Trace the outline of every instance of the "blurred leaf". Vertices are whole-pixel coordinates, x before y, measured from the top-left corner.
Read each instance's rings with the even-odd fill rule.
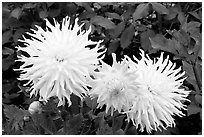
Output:
[[[3,55],[10,55],[14,53],[14,50],[10,48],[6,47],[3,47],[2,52]]]
[[[135,126],[133,126],[128,129],[126,134],[129,135],[137,135],[137,133],[138,135],[137,130]]]
[[[190,116],[190,115],[200,113],[202,110],[200,107],[195,104],[191,102],[191,103],[187,108],[187,115]]]
[[[87,10],[86,11],[90,12],[94,12],[93,11],[89,3],[90,2],[74,2],[79,6],[83,7]]]
[[[164,128],[161,132],[160,130],[156,131],[154,135],[179,135],[180,133],[179,128],[175,127],[171,128],[172,127],[170,127],[165,130]]]
[[[18,127],[23,128],[24,122],[23,120],[24,116],[28,116],[29,114],[30,113],[26,110],[23,110],[18,108],[14,105],[3,105],[4,107],[4,113],[11,123],[12,120],[13,122],[12,127],[10,128],[17,130],[20,128]]]
[[[19,19],[19,18],[22,13],[22,9],[21,8],[17,8],[15,9],[11,12],[11,16],[17,19]]]
[[[151,3],[154,10],[160,14],[168,14],[169,12],[167,8],[163,5],[161,3],[153,2]]]
[[[108,51],[108,55],[112,54],[113,53],[117,50],[120,45],[120,44],[119,40],[115,40],[113,41],[109,44]]]
[[[182,12],[178,12],[178,16],[177,17],[179,21],[181,23],[181,27],[187,20],[187,18],[186,18],[184,13]]]
[[[149,39],[150,37],[154,37],[155,35],[154,31],[149,29],[146,31],[142,32],[140,36],[141,44],[142,48],[146,51],[147,51],[151,48],[151,44]]]
[[[24,22],[22,22],[15,18],[11,17],[12,18],[8,18],[4,20],[3,19],[3,23],[8,29],[8,27],[15,28],[24,26]]]
[[[91,19],[91,23],[94,23],[92,24],[98,25],[107,29],[114,29],[116,27],[114,23],[110,20],[101,16],[96,16],[92,18]]]
[[[38,5],[35,3],[27,3],[23,5],[22,9],[32,9],[36,7]]]
[[[134,30],[135,32],[134,27],[135,26],[131,25],[129,27],[124,30],[121,36],[121,38],[120,43],[122,48],[124,49],[130,45],[128,44],[130,44],[132,39],[134,35]]]
[[[67,128],[65,130],[65,135],[75,135],[79,133],[79,129],[81,128],[83,119],[84,119],[82,115],[80,114],[76,114],[78,115],[75,115],[68,120],[66,124],[66,127],[63,128]]]
[[[120,130],[123,124],[123,120],[125,116],[123,115],[119,116],[114,118],[114,122],[112,128],[115,132],[116,131]]]
[[[37,127],[31,122],[27,122],[23,129],[23,134],[26,135],[40,135],[41,134]]]
[[[39,13],[39,17],[42,19],[47,18],[48,14],[47,11],[40,11]]]
[[[23,32],[24,34],[25,30],[26,29],[21,28],[19,29],[17,29],[13,36],[13,38],[14,42],[18,42],[18,40],[22,35]]]
[[[92,109],[96,108],[97,104],[97,98],[92,99],[88,96],[87,96],[84,101],[85,101],[86,105],[90,108]]]
[[[53,99],[51,99],[46,103],[47,104],[42,106],[43,111],[47,112],[58,113],[59,113],[59,109],[57,108],[57,104],[55,103]]]
[[[187,12],[190,14],[201,21],[202,20],[199,15],[195,12]]]
[[[111,18],[121,20],[122,19],[121,16],[116,13],[106,12],[105,15],[109,18]]]
[[[59,15],[61,11],[61,9],[49,9],[48,12],[48,16],[52,18],[53,18]]]
[[[114,132],[116,133],[113,135],[124,135],[125,134],[123,130],[121,129],[118,130]]]
[[[8,84],[2,84],[2,93],[6,93],[10,91],[13,87],[11,86],[14,86],[10,83],[6,83]]]
[[[9,41],[12,36],[12,30],[7,30],[9,31],[4,32],[2,36],[2,45],[8,42],[9,42]]]
[[[93,4],[94,8],[99,9],[101,9],[101,5],[99,3],[95,2]]]
[[[103,117],[102,117],[99,122],[99,127],[97,131],[96,130],[96,135],[113,135],[113,131],[111,127],[106,123]]]
[[[136,9],[134,13],[133,12],[133,17],[134,21],[138,19],[139,19],[143,18],[147,16],[149,12],[149,3],[145,4],[139,4]]]
[[[202,96],[197,94],[196,96],[195,94],[195,99],[198,104],[202,105]]]
[[[6,58],[3,58],[2,61],[2,70],[5,71],[9,69],[11,65],[14,65],[15,63],[14,58],[14,54],[11,55]]]
[[[52,6],[54,3],[55,2],[48,2],[46,3],[48,7]]]
[[[33,120],[35,124],[41,126],[46,132],[50,134],[54,134],[57,130],[55,125],[50,115],[44,114],[46,113],[42,113],[40,114],[36,113],[32,115],[31,115]]]

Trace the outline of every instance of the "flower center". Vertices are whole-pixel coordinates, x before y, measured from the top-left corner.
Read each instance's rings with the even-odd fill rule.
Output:
[[[61,57],[57,56],[55,56],[55,60],[60,63],[64,62],[65,59]]]
[[[157,93],[153,90],[150,88],[151,87],[147,85],[147,88],[150,93],[154,95],[157,95]]]
[[[113,78],[115,79],[110,80],[107,84],[107,89],[110,94],[112,98],[118,97],[123,90],[124,92],[124,86],[123,82],[120,81],[120,80]]]

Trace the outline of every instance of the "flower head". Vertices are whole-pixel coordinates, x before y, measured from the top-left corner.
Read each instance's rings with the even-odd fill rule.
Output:
[[[39,115],[42,111],[42,104],[38,101],[33,101],[29,106],[28,111],[31,113],[29,114],[39,113]]]
[[[138,75],[137,81],[139,89],[138,89],[133,106],[132,106],[130,111],[127,112],[128,120],[132,120],[137,129],[139,125],[142,132],[146,127],[146,131],[150,133],[152,130],[156,130],[161,127],[165,129],[169,126],[171,127],[175,125],[173,117],[174,115],[183,116],[181,109],[185,109],[185,105],[180,101],[187,101],[186,97],[187,97],[190,91],[185,91],[185,89],[181,87],[185,78],[181,78],[184,76],[185,72],[181,73],[181,68],[175,69],[176,64],[172,63],[167,56],[165,60],[162,53],[158,60],[151,60],[148,55],[145,57],[144,51],[141,50],[141,57],[142,55],[141,61],[134,57],[137,63],[132,62],[132,66],[134,65]]]
[[[32,33],[26,33],[32,37],[28,39],[23,36],[24,40],[18,40],[24,43],[25,47],[18,47],[18,51],[19,50],[26,52],[29,56],[22,55],[18,56],[18,60],[24,63],[18,70],[22,71],[19,80],[28,80],[27,84],[32,83],[31,91],[30,95],[32,96],[33,94],[37,95],[39,92],[40,100],[46,101],[51,97],[56,95],[59,99],[58,106],[65,104],[65,97],[68,101],[69,105],[71,105],[70,96],[72,93],[82,98],[86,95],[88,90],[87,88],[88,84],[86,78],[90,77],[90,73],[94,70],[96,66],[95,66],[101,58],[98,57],[105,52],[98,53],[98,49],[99,50],[104,47],[99,47],[101,42],[95,42],[88,40],[88,36],[91,31],[91,28],[87,31],[82,31],[83,24],[79,26],[77,23],[78,19],[75,20],[74,26],[70,24],[70,17],[65,17],[60,25],[54,18],[54,27],[46,18],[46,30],[43,30],[41,27],[37,26],[37,30],[30,29],[34,32]],[[87,45],[92,45],[97,44],[95,48],[90,49]]]
[[[99,66],[99,71],[94,73],[94,79],[92,85],[92,89],[89,93],[92,98],[97,97],[98,99],[97,98],[98,107],[102,108],[102,106],[106,105],[106,114],[111,108],[111,114],[112,116],[114,110],[118,110],[118,112],[124,111],[128,111],[134,98],[135,90],[137,90],[136,83],[134,82],[136,78],[133,74],[136,72],[132,71],[129,71],[129,59],[127,56],[120,62],[116,62],[116,56],[113,52],[112,56],[113,58],[113,62],[112,66],[107,65],[107,64],[102,61],[101,62],[102,64],[100,68]]]

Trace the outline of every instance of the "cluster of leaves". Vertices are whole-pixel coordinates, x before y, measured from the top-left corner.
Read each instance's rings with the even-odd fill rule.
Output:
[[[171,60],[183,68],[186,73],[187,78],[184,84],[185,89],[192,91],[188,98],[192,101],[188,104],[187,116],[180,118],[175,117],[177,126],[163,131],[158,131],[151,134],[201,134],[202,104],[202,55],[201,51],[202,45],[202,4],[193,2],[191,3],[181,3],[171,2],[155,3],[111,2],[89,2],[67,3],[24,3],[21,2],[17,3],[2,3],[2,65],[3,77],[2,81],[3,123],[3,134],[147,134],[138,132],[132,124],[126,125],[125,116],[120,114],[115,113],[113,117],[104,113],[104,109],[96,109],[96,100],[92,100],[87,97],[81,105],[84,107],[79,107],[79,101],[77,97],[72,96],[73,105],[69,107],[56,108],[55,100],[51,100],[47,104],[43,106],[43,113],[31,115],[27,111],[29,104],[33,101],[38,99],[34,97],[29,98],[28,87],[23,87],[21,83],[15,79],[20,75],[13,71],[13,68],[18,68],[20,64],[14,62],[18,53],[17,54],[15,46],[23,44],[17,41],[22,38],[22,34],[29,31],[37,25],[45,27],[44,17],[50,20],[54,18],[59,21],[66,16],[70,16],[74,20],[77,16],[80,22],[85,24],[83,29],[87,29],[91,26],[92,30],[90,36],[91,41],[104,40],[102,44],[108,49],[104,61],[110,63],[111,53],[116,53],[118,58],[124,55],[139,57],[139,48],[141,48],[152,57],[158,57],[162,51],[169,55]]]

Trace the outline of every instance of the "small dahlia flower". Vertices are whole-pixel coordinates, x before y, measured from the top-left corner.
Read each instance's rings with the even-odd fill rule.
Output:
[[[145,57],[144,51],[141,50],[141,55],[142,56],[141,61],[134,57],[137,63],[132,62],[132,66],[134,66],[137,71],[137,81],[139,89],[137,91],[137,95],[135,98],[133,105],[130,110],[126,113],[128,117],[128,120],[132,120],[133,124],[143,132],[145,128],[148,133],[151,133],[152,130],[157,130],[157,128],[161,131],[160,127],[166,130],[166,127],[170,127],[175,126],[175,124],[173,116],[176,115],[180,116],[184,116],[181,110],[186,109],[184,104],[180,101],[190,101],[186,98],[190,91],[185,91],[185,89],[181,87],[185,78],[183,78],[185,72],[180,73],[182,68],[175,69],[176,64],[172,63],[169,59],[169,55],[165,60],[162,52],[160,57],[155,60],[151,60],[148,55]]]
[[[93,98],[97,97],[98,108],[100,108],[106,105],[106,112],[107,114],[110,109],[111,111],[111,115],[113,115],[113,113],[116,109],[119,113],[123,111],[128,111],[132,105],[132,101],[134,98],[135,91],[137,90],[135,79],[136,79],[135,72],[129,70],[129,58],[126,56],[121,62],[117,62],[116,60],[116,56],[113,52],[112,56],[113,58],[113,62],[112,66],[111,66],[107,64],[102,61],[99,61],[103,64],[98,68],[98,72],[95,72],[93,76],[94,76],[94,80],[92,82],[92,89],[89,93],[90,97]]]
[[[31,83],[32,84],[30,96],[40,94],[40,100],[47,101],[51,97],[56,95],[59,99],[58,106],[64,105],[65,101],[65,97],[68,101],[69,105],[71,105],[70,96],[72,93],[81,98],[81,99],[86,95],[88,90],[87,86],[89,86],[86,79],[95,68],[99,60],[104,57],[98,58],[106,51],[98,53],[98,50],[102,49],[99,44],[103,41],[95,42],[88,40],[88,36],[91,31],[91,27],[88,31],[82,31],[83,24],[79,26],[77,23],[78,19],[75,20],[74,26],[70,24],[70,17],[65,17],[60,25],[54,18],[54,27],[46,18],[46,30],[43,30],[41,27],[37,26],[37,30],[32,29],[33,33],[26,33],[32,37],[28,39],[23,36],[24,40],[18,40],[26,45],[25,47],[19,47],[17,49],[27,53],[30,56],[23,56],[25,55],[18,56],[18,60],[24,63],[18,70],[22,71],[19,80],[28,80],[27,84]],[[96,44],[96,47],[91,49],[86,46]]]

